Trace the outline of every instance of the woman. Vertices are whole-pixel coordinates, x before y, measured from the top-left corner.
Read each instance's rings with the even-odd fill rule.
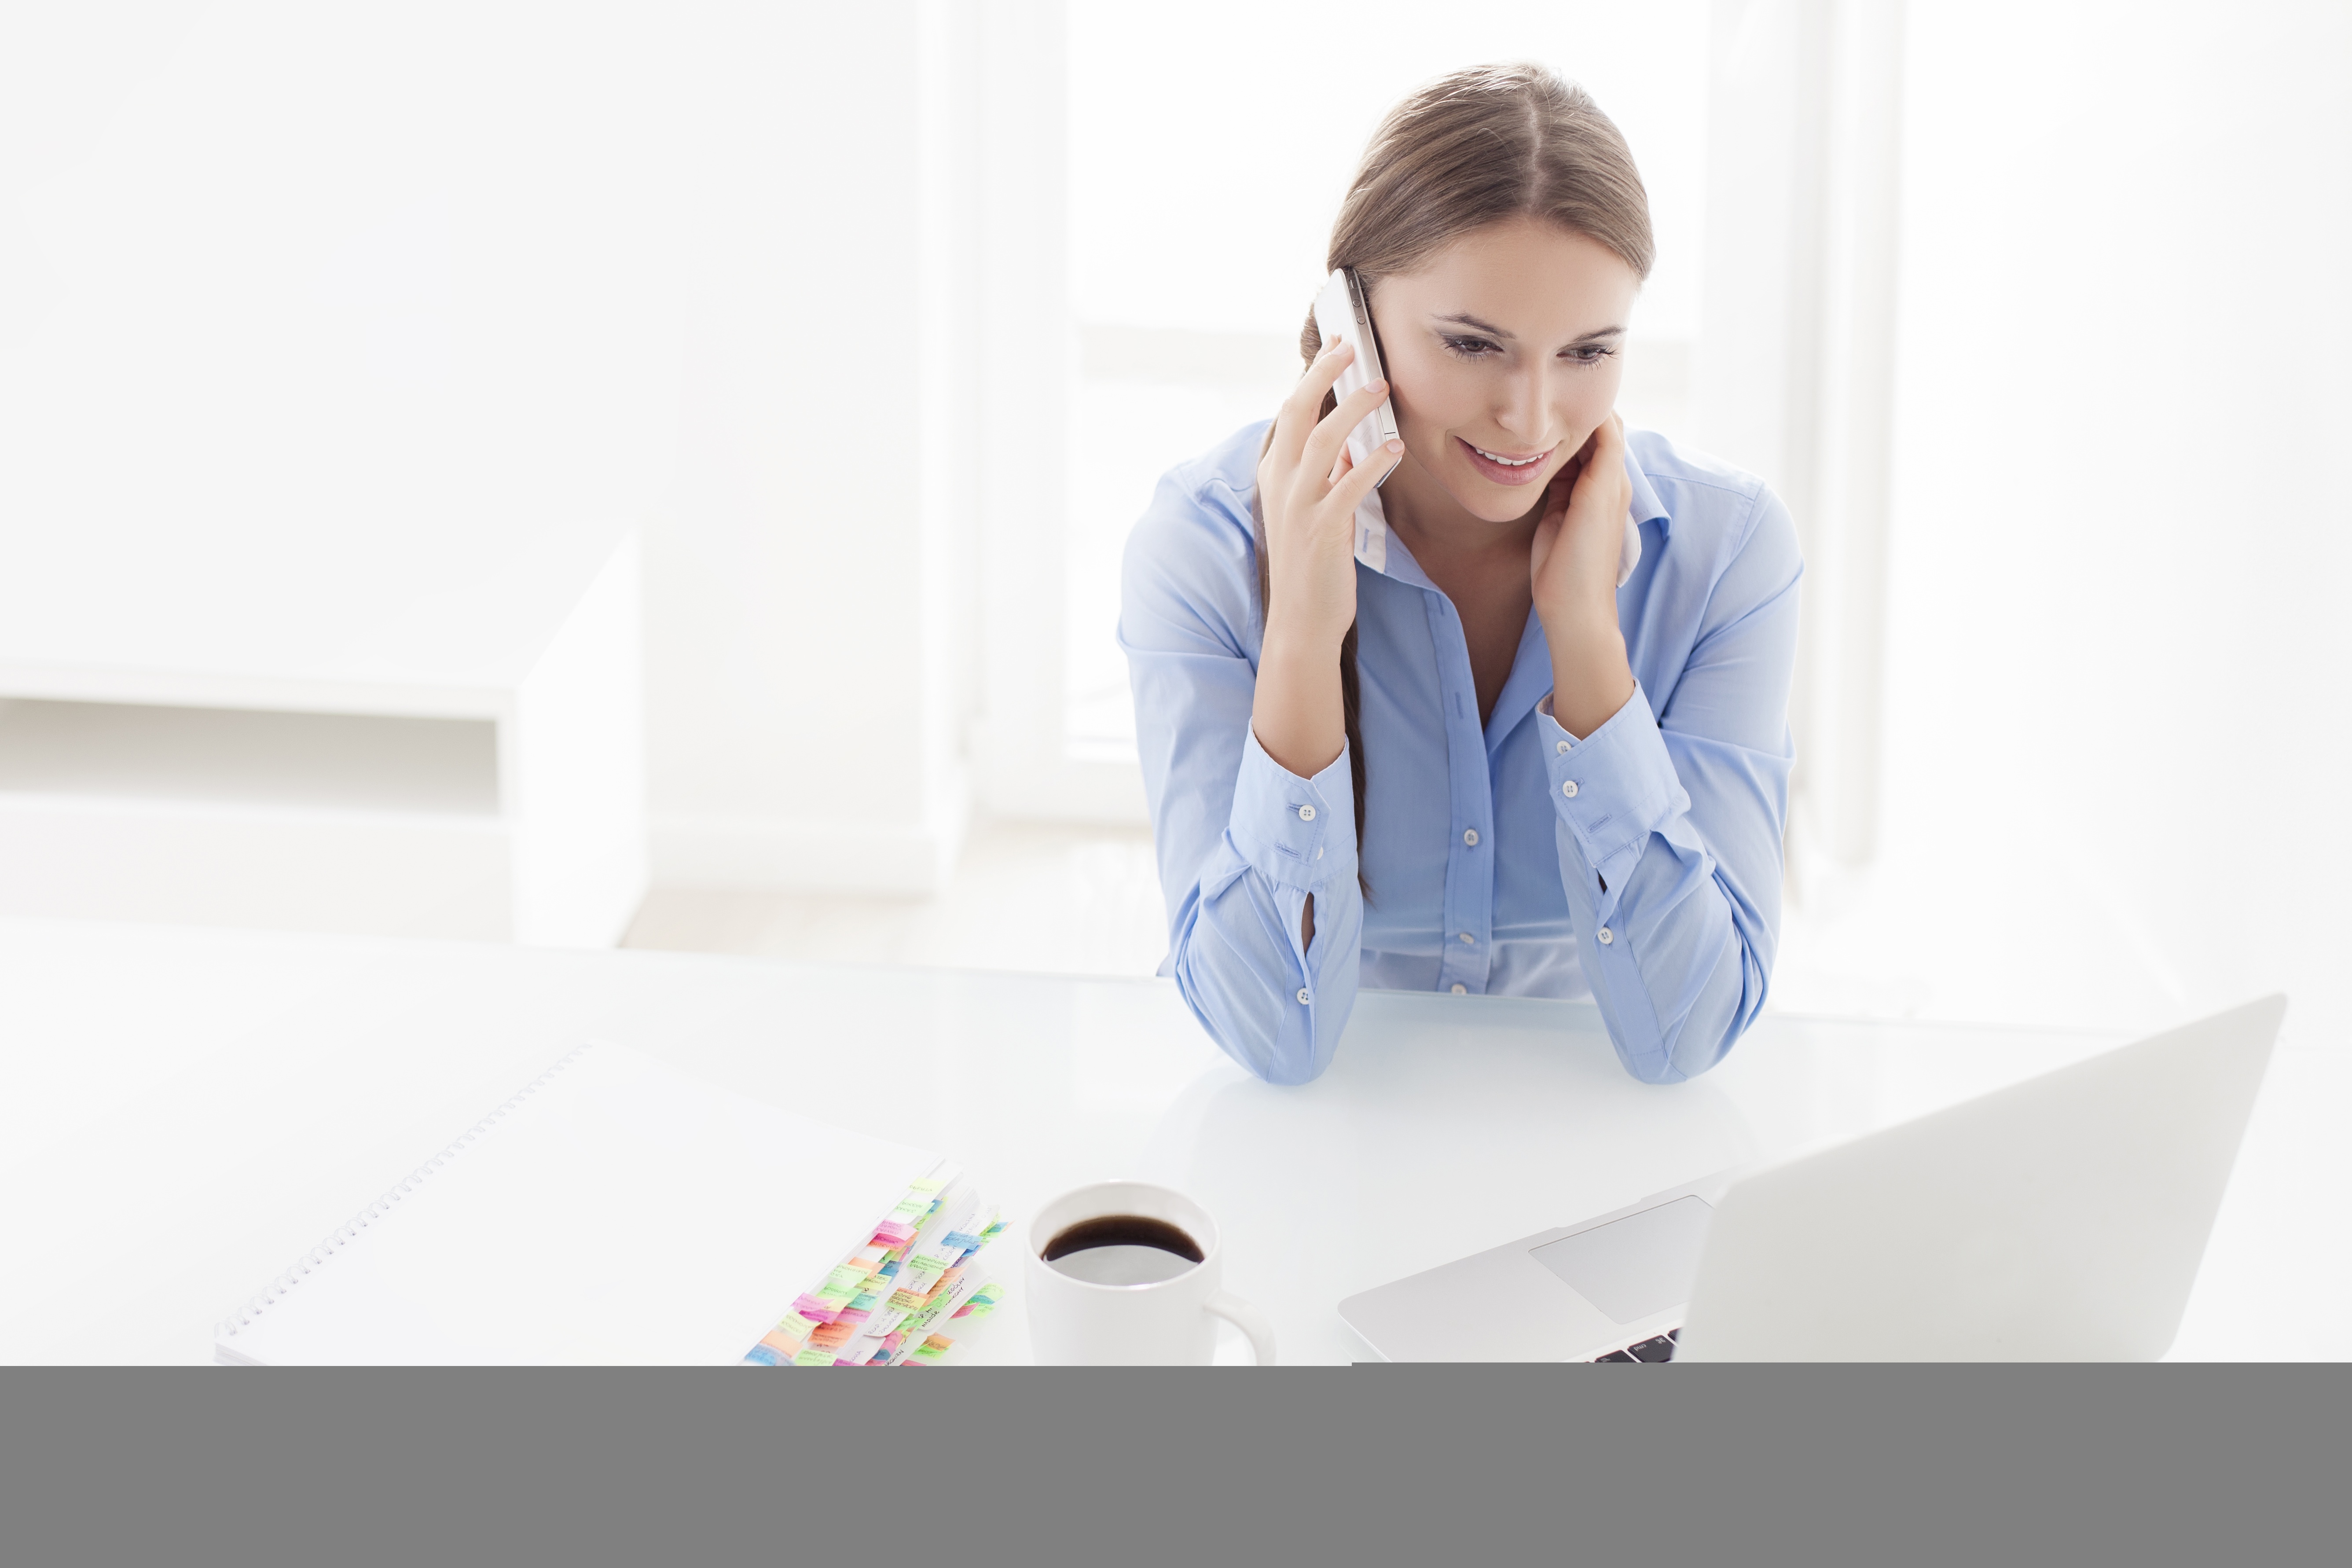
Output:
[[[1172,940],[1167,965],[1196,1015],[1226,1052],[1266,1080],[1302,1083],[1328,1067],[1359,986],[1594,999],[1626,1068],[1647,1082],[1677,1082],[1719,1061],[1761,1007],[1775,946],[1790,742],[1785,720],[1801,568],[1789,514],[1759,480],[1622,426],[1614,413],[1628,312],[1654,256],[1644,194],[1623,139],[1588,96],[1539,67],[1457,72],[1400,104],[1377,132],[1333,229],[1328,265],[1359,273],[1390,378],[1335,405],[1328,395],[1351,350],[1323,352],[1311,316],[1301,342],[1307,370],[1279,414],[1167,475],[1128,543],[1121,621]],[[1386,393],[1402,438],[1360,471],[1346,463],[1344,436]]]

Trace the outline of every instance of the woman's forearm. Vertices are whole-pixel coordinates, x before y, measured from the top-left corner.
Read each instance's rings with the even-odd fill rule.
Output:
[[[1546,627],[1552,656],[1554,684],[1551,709],[1553,717],[1570,736],[1580,741],[1588,738],[1616,714],[1633,695],[1635,685],[1623,638],[1612,616],[1604,625],[1595,617],[1586,620],[1583,628],[1555,638]]]
[[[1346,744],[1344,709],[1338,647],[1321,647],[1285,637],[1270,624],[1257,668],[1251,725],[1260,746],[1276,763],[1300,778],[1312,778],[1339,759]],[[1311,948],[1315,934],[1314,899],[1307,897],[1299,921],[1301,951]]]
[[[1312,778],[1339,758],[1345,744],[1344,711],[1338,647],[1307,644],[1283,637],[1278,627],[1270,624],[1257,668],[1251,725],[1261,748],[1282,768],[1301,778]]]

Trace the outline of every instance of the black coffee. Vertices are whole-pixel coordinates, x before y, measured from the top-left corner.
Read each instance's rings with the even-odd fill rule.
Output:
[[[1195,1264],[1204,1261],[1204,1254],[1197,1243],[1183,1229],[1165,1221],[1136,1215],[1107,1215],[1080,1221],[1061,1231],[1044,1247],[1043,1258],[1050,1263],[1072,1254],[1107,1247],[1147,1247],[1171,1254]]]

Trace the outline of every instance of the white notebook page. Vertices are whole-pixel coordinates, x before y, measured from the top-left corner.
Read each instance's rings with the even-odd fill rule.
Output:
[[[630,1048],[598,1042],[581,1050],[321,1259],[218,1345],[235,1356],[268,1363],[724,1363],[735,1362],[855,1247],[910,1186],[939,1165],[938,1155],[814,1123],[677,1071]]]

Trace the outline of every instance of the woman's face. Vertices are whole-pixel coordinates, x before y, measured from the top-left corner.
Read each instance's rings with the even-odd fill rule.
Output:
[[[1421,272],[1378,279],[1370,296],[1405,454],[1390,486],[1403,479],[1408,496],[1433,483],[1476,517],[1497,524],[1523,519],[1542,499],[1546,486],[1611,413],[1621,384],[1625,324],[1639,280],[1627,263],[1600,242],[1535,218],[1517,218],[1454,241]]]

